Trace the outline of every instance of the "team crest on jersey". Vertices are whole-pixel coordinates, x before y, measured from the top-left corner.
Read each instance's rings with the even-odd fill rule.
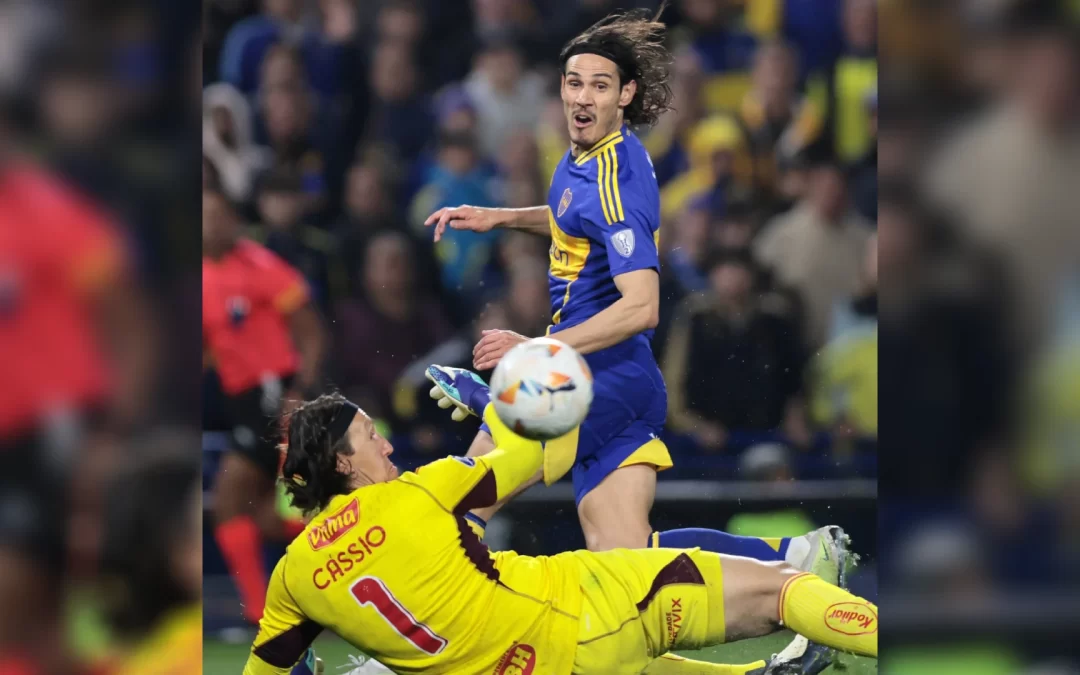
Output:
[[[455,460],[461,463],[470,468],[475,466],[475,461],[473,458],[464,456],[450,456]]]
[[[330,545],[339,539],[358,523],[360,514],[358,500],[354,498],[344,507],[328,517],[318,526],[308,531],[309,544],[314,551]]]
[[[572,200],[572,191],[567,187],[562,194],[557,212],[557,217],[562,217],[568,208]]]
[[[624,229],[611,235],[611,240],[617,252],[623,257],[628,258],[632,255],[635,245],[635,239],[634,232],[630,229]]]

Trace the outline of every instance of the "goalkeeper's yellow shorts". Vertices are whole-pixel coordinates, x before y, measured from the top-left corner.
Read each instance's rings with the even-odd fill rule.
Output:
[[[674,649],[695,649],[722,642],[725,636],[725,621],[723,601],[723,579],[719,555],[698,550],[651,549],[635,550],[618,549],[599,553],[581,551],[573,554],[580,567],[583,597],[574,672],[584,674],[641,672],[652,660]]]

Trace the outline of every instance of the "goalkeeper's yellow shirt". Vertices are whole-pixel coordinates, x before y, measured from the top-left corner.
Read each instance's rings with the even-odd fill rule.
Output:
[[[572,559],[522,556],[512,553],[491,553],[467,525],[464,516],[470,509],[490,505],[514,490],[537,471],[543,459],[537,443],[528,448],[498,449],[482,458],[444,458],[389,482],[365,487],[335,498],[290,546],[271,576],[264,615],[244,675],[287,674],[322,628],[329,629],[396,672],[495,675],[570,674],[576,648],[581,601],[580,574]]]

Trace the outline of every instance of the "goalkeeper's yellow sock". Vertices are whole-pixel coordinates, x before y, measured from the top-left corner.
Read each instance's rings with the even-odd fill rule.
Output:
[[[672,654],[666,654],[651,662],[642,673],[646,675],[744,675],[758,669],[762,669],[767,665],[765,661],[758,661],[750,664],[740,665],[718,664],[691,660]]]
[[[876,606],[809,573],[802,573],[789,578],[781,590],[779,602],[779,617],[785,626],[815,642],[841,650],[876,658],[878,651],[878,614]]]

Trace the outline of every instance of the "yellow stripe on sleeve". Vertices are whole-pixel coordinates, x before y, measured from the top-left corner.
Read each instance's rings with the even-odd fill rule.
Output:
[[[613,146],[607,151],[610,153],[612,165],[611,179],[611,183],[614,199],[614,206],[613,211],[616,222],[622,222],[625,218],[621,202],[618,180],[618,164],[616,148]]]
[[[597,157],[597,180],[601,207],[606,221],[609,226],[613,223],[613,218],[609,209],[609,199],[605,194],[607,164],[605,160],[605,156],[602,154]]]

